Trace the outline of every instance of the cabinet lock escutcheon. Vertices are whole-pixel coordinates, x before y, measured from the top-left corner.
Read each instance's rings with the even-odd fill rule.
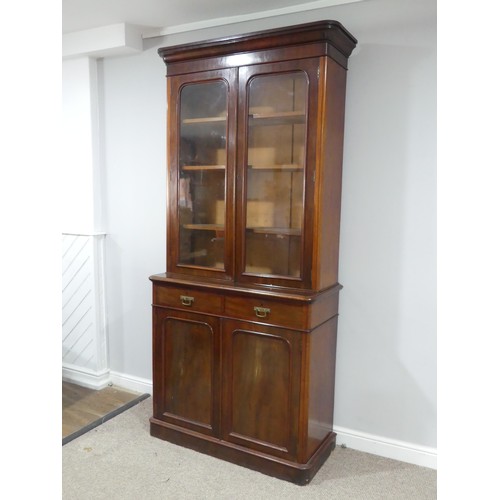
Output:
[[[187,306],[191,306],[194,302],[194,297],[182,295],[180,295],[180,298],[182,305]]]
[[[267,308],[255,306],[254,309],[256,316],[260,318],[265,318],[271,312],[270,308]]]

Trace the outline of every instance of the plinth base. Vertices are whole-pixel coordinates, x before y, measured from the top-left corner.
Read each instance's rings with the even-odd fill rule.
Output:
[[[240,446],[167,423],[153,417],[150,420],[150,432],[151,436],[224,460],[274,477],[292,482],[299,485],[304,485],[309,483],[334,449],[336,442],[336,433],[332,432],[328,434],[310,460],[304,464],[300,464]]]

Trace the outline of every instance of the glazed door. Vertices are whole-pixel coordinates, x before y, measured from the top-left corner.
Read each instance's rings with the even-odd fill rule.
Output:
[[[219,320],[213,317],[154,307],[153,315],[153,391],[154,417],[176,425],[209,435],[219,435],[220,380],[219,368],[220,364]]]
[[[169,184],[167,260],[167,269],[171,272],[201,276],[213,276],[221,278],[232,276],[233,214],[232,204],[234,179],[234,149],[236,121],[236,89],[235,84],[236,70],[221,70],[191,75],[171,77],[167,80],[169,97],[168,124],[169,143],[168,158]]]
[[[298,435],[300,373],[300,333],[283,329],[232,320],[223,320],[223,365],[222,438],[227,441],[286,459],[297,459]]]
[[[298,287],[309,287],[311,280],[312,227],[311,214],[304,210],[312,202],[314,194],[315,145],[317,113],[318,61],[314,59],[240,68],[239,77],[239,144],[238,163],[241,174],[237,188],[241,195],[241,202],[238,207],[239,237],[237,241],[237,272],[239,279],[243,281]]]

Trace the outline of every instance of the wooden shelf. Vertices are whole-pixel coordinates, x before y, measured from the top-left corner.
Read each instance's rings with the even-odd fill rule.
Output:
[[[305,123],[306,119],[306,114],[301,111],[293,111],[289,112],[258,113],[249,114],[249,125],[277,125],[296,124],[300,124]]]
[[[182,167],[183,172],[184,171],[213,171],[217,170],[218,171],[222,171],[226,169],[226,165],[194,165],[192,166],[186,166]]]
[[[205,117],[182,119],[182,124],[206,124],[223,123],[227,121],[227,117],[224,115],[225,116]]]
[[[301,236],[302,232],[301,228],[288,228],[266,227],[247,227],[246,229],[255,233],[260,234],[271,234],[275,235],[294,236]]]
[[[248,167],[253,170],[257,170],[278,171],[303,171],[304,169],[302,165],[294,164],[272,165],[257,166],[248,164]]]
[[[216,231],[224,231],[224,225],[210,224],[183,224],[182,228],[186,229],[195,230]]]

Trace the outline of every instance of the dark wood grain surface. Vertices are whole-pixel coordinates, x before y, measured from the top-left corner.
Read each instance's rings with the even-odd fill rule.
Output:
[[[159,49],[167,70],[167,154],[168,184],[166,273],[150,276],[153,286],[153,414],[150,421],[151,435],[299,484],[308,484],[335,446],[333,419],[339,290],[338,276],[343,134],[347,61],[357,41],[339,22],[326,20],[300,25]],[[206,97],[209,89],[224,89],[220,108],[201,103],[201,114],[182,93],[191,85]],[[186,214],[180,202],[188,179],[191,187],[204,186],[199,198],[193,195],[191,213]],[[250,202],[273,212],[272,223],[250,222]],[[250,150],[270,149],[283,160],[269,160],[262,167],[250,160]],[[223,220],[214,221],[214,206],[222,201],[225,212]],[[185,141],[190,142],[191,164],[185,158]],[[222,146],[223,162],[212,160]],[[224,240],[222,251],[208,245]],[[223,194],[220,188],[221,175],[225,183]]]

